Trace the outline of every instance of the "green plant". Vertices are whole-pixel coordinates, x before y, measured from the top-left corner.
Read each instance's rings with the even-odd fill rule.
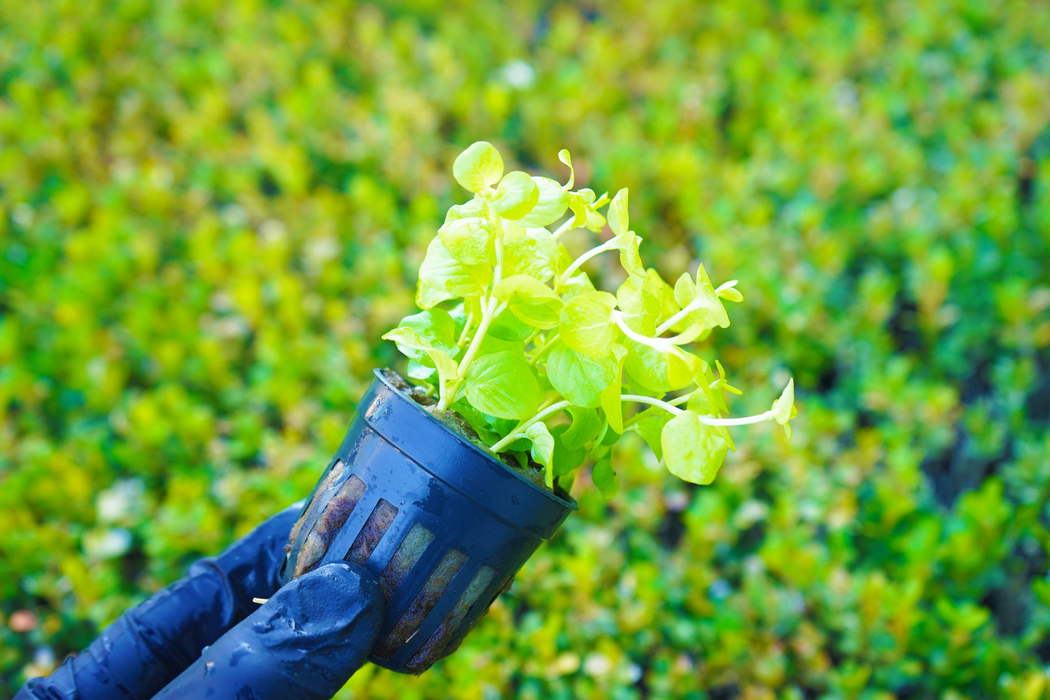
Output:
[[[458,183],[475,195],[471,201],[450,208],[420,267],[416,301],[423,311],[406,317],[387,335],[410,360],[408,374],[438,396],[437,415],[451,408],[466,419],[493,453],[509,452],[524,466],[530,456],[545,467],[546,485],[569,475],[589,455],[597,461],[593,479],[605,496],[616,492],[616,477],[606,456],[624,430],[637,430],[675,476],[696,484],[711,484],[733,442],[727,427],[776,420],[790,436],[789,420],[795,414],[792,379],[768,412],[741,418],[728,418],[727,393],[742,393],[728,383],[721,362],[711,364],[683,348],[707,338],[713,329],[731,324],[722,300],[743,301],[734,279],[715,288],[702,264],[694,278],[685,272],[672,288],[655,270],[644,268],[638,249],[642,239],[629,226],[627,188],[610,198],[585,188],[574,191],[575,173],[569,153],[562,149],[558,158],[571,169],[567,184],[517,171],[506,173],[498,149],[484,141],[474,143],[456,158],[452,171]],[[615,250],[627,277],[614,294],[597,290],[582,266],[597,255]],[[614,236],[574,259],[558,238],[577,227],[599,233],[607,223]],[[553,430],[544,422],[564,411],[571,415],[571,424]],[[624,415],[623,404],[643,404],[647,408],[629,417]],[[568,209],[573,214],[552,232],[546,227],[560,220]]]

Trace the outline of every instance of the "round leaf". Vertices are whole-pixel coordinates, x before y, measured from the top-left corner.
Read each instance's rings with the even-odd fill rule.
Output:
[[[697,414],[690,411],[684,411],[667,423],[662,432],[661,441],[664,462],[670,472],[680,478],[691,483],[706,485],[713,481],[728,451],[728,444],[714,428],[701,423]]]
[[[526,227],[544,227],[559,219],[566,211],[569,201],[569,195],[556,181],[542,177],[534,177],[532,178],[538,189],[538,198],[537,202],[530,212],[519,220],[519,224]]]
[[[491,206],[495,211],[506,219],[515,220],[520,219],[530,212],[537,203],[539,196],[539,190],[531,177],[526,173],[519,171],[510,172],[500,181],[495,195],[491,201]]]
[[[609,206],[608,211],[608,224],[613,233],[619,236],[627,232],[629,219],[628,216],[628,188],[623,188],[617,192]]]
[[[482,140],[473,144],[460,154],[456,159],[453,166],[453,174],[457,182],[466,189],[472,192],[477,192],[498,183],[503,173],[503,161],[498,151],[489,143]]]
[[[478,217],[457,219],[442,226],[439,230],[439,236],[451,255],[461,262],[472,265],[479,264],[494,264],[496,260],[494,228],[489,220]]]
[[[540,388],[532,369],[527,363],[523,355],[508,350],[477,357],[471,364],[466,377],[466,396],[470,403],[480,411],[501,418],[520,420],[535,414],[541,398]]]
[[[451,254],[440,238],[436,237],[431,242],[419,271],[420,281],[431,288],[454,296],[473,297],[484,295],[492,280],[492,268],[487,265],[469,265],[458,260]]]
[[[555,328],[559,325],[561,308],[565,305],[554,291],[533,277],[526,275],[513,275],[503,280],[494,288],[493,293],[496,298],[508,304],[508,309],[524,322],[536,328],[547,329]]]
[[[599,358],[580,353],[565,345],[559,343],[550,353],[545,364],[549,379],[555,390],[575,405],[588,408],[597,408],[601,406],[602,391],[611,384],[616,377],[617,363],[611,358]]]
[[[611,313],[616,303],[615,297],[605,292],[589,292],[573,297],[562,310],[559,327],[560,336],[563,343],[576,351],[595,357],[605,357],[609,354],[613,338],[614,325],[611,319]]]

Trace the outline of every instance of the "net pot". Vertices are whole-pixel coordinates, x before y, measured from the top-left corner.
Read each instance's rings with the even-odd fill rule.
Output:
[[[577,504],[569,497],[551,494],[537,487],[442,424],[397,389],[377,369],[376,378],[364,396],[345,438],[308,500],[292,533],[289,554],[281,573],[282,583],[327,563],[344,560],[361,564],[377,575],[387,600],[384,625],[369,661],[395,671],[418,675],[458,647],[459,643],[540,544],[551,536]]]

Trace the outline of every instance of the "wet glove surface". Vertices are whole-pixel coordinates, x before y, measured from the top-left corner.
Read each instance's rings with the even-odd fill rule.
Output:
[[[374,577],[362,567],[344,563],[330,564],[295,580],[279,592],[278,576],[289,534],[300,509],[294,505],[270,519],[216,557],[195,562],[185,577],[121,616],[95,642],[48,677],[30,680],[14,700],[145,700],[149,698],[229,698],[267,700],[271,698],[330,698],[366,659],[382,621],[382,594]],[[272,598],[261,607],[251,600],[255,598]]]

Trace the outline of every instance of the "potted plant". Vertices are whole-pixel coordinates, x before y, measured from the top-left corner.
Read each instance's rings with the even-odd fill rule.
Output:
[[[387,599],[387,618],[371,660],[389,669],[418,674],[452,651],[531,554],[577,506],[568,494],[576,468],[592,458],[592,480],[607,499],[618,490],[609,450],[626,430],[637,430],[674,475],[696,484],[710,484],[733,442],[726,428],[774,419],[790,433],[789,419],[794,415],[792,381],[765,414],[729,419],[725,393],[741,393],[728,383],[720,362],[713,366],[685,348],[730,323],[723,301],[743,301],[734,280],[715,287],[701,264],[695,277],[683,275],[673,287],[641,262],[638,236],[629,227],[627,189],[611,197],[574,187],[575,173],[567,150],[558,155],[570,172],[567,184],[517,171],[504,174],[501,156],[491,144],[478,141],[456,158],[453,175],[475,197],[450,209],[421,266],[416,301],[420,309],[386,335],[408,359],[408,382],[390,371],[378,371],[337,454],[315,488],[293,530],[282,578],[286,581],[326,563],[344,559],[364,564],[379,577]],[[617,254],[627,277],[614,294],[596,289],[581,265],[601,254]],[[607,224],[613,237],[574,259],[558,238],[575,227],[601,232]],[[553,231],[548,228],[568,212],[572,215]]]

